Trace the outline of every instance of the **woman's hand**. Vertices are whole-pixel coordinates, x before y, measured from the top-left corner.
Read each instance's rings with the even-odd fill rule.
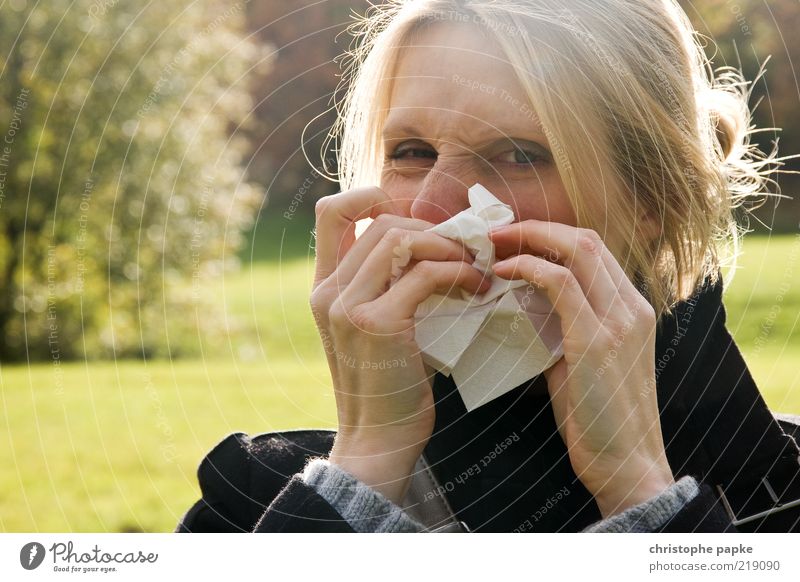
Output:
[[[564,356],[545,375],[559,431],[567,447],[573,469],[598,504],[605,519],[660,493],[675,482],[664,451],[655,388],[655,344],[656,322],[653,308],[636,289],[598,235],[593,231],[545,221],[528,220],[491,231],[491,237],[502,260],[494,265],[494,273],[506,279],[524,279],[543,289],[561,320]]]
[[[433,233],[422,232],[434,225],[424,221],[396,216],[394,203],[379,188],[361,188],[321,199],[316,207],[316,272],[310,303],[326,352],[334,387],[339,425],[330,460],[398,504],[404,496],[415,464],[434,430],[435,409],[430,381],[414,338],[414,315],[419,304],[435,292],[460,287],[472,293],[485,291],[490,285],[481,272],[471,266],[472,258],[462,245]],[[355,221],[369,217],[375,219],[361,237],[355,239]]]

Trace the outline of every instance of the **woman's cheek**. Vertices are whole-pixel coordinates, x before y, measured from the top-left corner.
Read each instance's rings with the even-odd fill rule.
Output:
[[[384,170],[382,173],[380,187],[391,199],[397,202],[403,213],[403,216],[411,216],[411,208],[414,200],[420,190],[422,179],[409,176],[404,176],[393,170]]]
[[[511,205],[520,221],[532,219],[562,223],[573,226],[577,226],[577,219],[569,199],[560,180],[549,180],[545,181],[535,180],[522,189],[514,188]]]
[[[496,196],[511,207],[519,221],[531,219],[554,221],[575,226],[577,222],[574,212],[561,182],[556,172],[555,176],[542,176],[538,178],[517,180],[507,176],[486,176],[479,181]],[[389,168],[382,171],[380,187],[389,197],[398,202],[404,216],[411,216],[411,210],[414,200],[422,189],[426,173],[422,171],[408,171],[402,172]]]

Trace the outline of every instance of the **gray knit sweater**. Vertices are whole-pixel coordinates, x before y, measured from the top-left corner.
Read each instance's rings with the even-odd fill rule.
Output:
[[[322,458],[314,458],[307,463],[302,474],[303,481],[310,486],[338,512],[356,532],[420,532],[424,530],[424,526],[409,516],[398,506],[376,491],[336,465]],[[660,494],[615,516],[595,523],[586,528],[583,532],[651,532],[660,528],[687,503],[699,493],[699,485],[693,477],[686,476]]]

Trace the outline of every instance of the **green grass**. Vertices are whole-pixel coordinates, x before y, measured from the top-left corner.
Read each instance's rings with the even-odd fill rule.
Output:
[[[230,431],[253,433],[300,427],[336,427],[335,405],[322,349],[318,344],[307,302],[311,264],[302,259],[285,263],[259,264],[218,284],[218,297],[241,322],[254,330],[253,339],[194,361],[100,362],[62,364],[57,371],[52,363],[0,368],[0,389],[3,413],[0,419],[0,531],[170,531],[199,494],[195,469],[204,454]]]
[[[335,407],[323,353],[307,306],[311,272],[306,243],[291,235],[281,261],[263,262],[214,284],[218,298],[246,331],[244,340],[196,360],[62,364],[58,370],[51,364],[0,367],[0,386],[3,414],[0,418],[0,532],[28,531],[171,531],[185,510],[200,496],[195,474],[200,459],[217,442],[233,430],[254,433],[287,428],[335,426]],[[770,406],[777,411],[800,412],[800,324],[800,237],[747,238],[738,273],[725,295],[731,328]],[[273,229],[257,240],[274,239],[278,230]]]
[[[800,235],[784,235],[772,237],[759,236],[745,239],[744,250],[733,280],[725,292],[724,300],[728,313],[728,328],[736,340],[769,406],[776,411],[800,414],[800,326]]]
[[[313,251],[314,239],[312,233],[314,226],[314,213],[297,212],[293,214],[283,214],[279,212],[264,212],[253,229],[249,232],[239,255],[243,263],[253,263],[283,261],[298,258],[313,258]]]

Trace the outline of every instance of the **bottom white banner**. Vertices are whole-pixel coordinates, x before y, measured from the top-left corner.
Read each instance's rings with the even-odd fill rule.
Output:
[[[474,534],[470,535],[342,534],[194,534],[0,534],[0,580],[164,580],[186,575],[199,575],[204,580],[222,576],[231,582],[241,577],[275,580],[279,575],[301,580],[394,581],[422,580],[493,579],[523,578],[529,580],[594,578],[605,573],[617,580],[800,580],[799,537],[788,534],[664,534],[658,535],[548,534]]]

